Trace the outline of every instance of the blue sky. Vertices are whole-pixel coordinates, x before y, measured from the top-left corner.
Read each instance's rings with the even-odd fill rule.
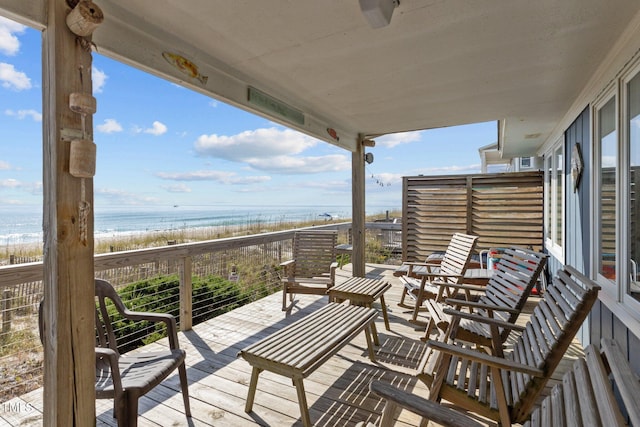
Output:
[[[96,209],[103,207],[197,205],[224,207],[238,205],[346,206],[351,204],[351,153],[289,129],[94,53],[93,58],[94,95],[98,105],[94,120],[94,139],[98,153],[94,188]],[[42,124],[41,33],[0,17],[0,191],[0,206],[12,205],[38,207],[42,206]],[[496,123],[486,123],[385,136],[376,139],[376,147],[370,149],[376,160],[366,167],[366,192],[367,214],[401,207],[402,176],[477,173],[480,169],[479,147],[497,142]]]

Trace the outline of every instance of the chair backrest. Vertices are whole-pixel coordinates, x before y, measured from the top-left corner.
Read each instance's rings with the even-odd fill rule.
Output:
[[[293,275],[297,277],[316,277],[329,274],[330,264],[336,261],[337,231],[313,230],[295,232],[293,242],[293,258],[295,261]]]
[[[97,304],[95,313],[96,331],[96,347],[109,348],[119,354],[117,346],[116,338],[114,333],[112,320],[109,313],[107,300],[110,300],[120,314],[127,310],[118,294],[110,283],[101,279],[95,279],[95,293]]]
[[[113,329],[112,323],[107,306],[107,299],[110,299],[120,314],[127,310],[122,301],[117,293],[110,283],[101,279],[95,279],[95,294],[98,304],[95,311],[96,337],[96,347],[109,348],[119,354],[117,347],[117,343]],[[39,305],[39,310],[38,323],[40,340],[44,343],[44,319],[43,315],[44,305],[44,299],[42,299]]]
[[[477,242],[478,236],[469,235],[460,233],[455,233],[452,237],[440,265],[440,273],[443,274],[457,275],[464,276],[469,262],[471,258]],[[450,277],[445,280],[451,283],[458,283],[459,279],[454,277]]]
[[[515,343],[510,358],[515,361],[542,370],[544,374],[542,378],[510,371],[505,386],[510,392],[507,398],[511,403],[511,422],[521,423],[526,419],[541,391],[557,366],[589,313],[596,300],[600,286],[570,266],[566,266],[560,270],[538,304],[524,330]]]
[[[492,316],[513,324],[523,308],[532,289],[538,280],[546,264],[547,255],[522,248],[512,247],[506,249],[500,261],[496,264],[496,268],[478,302],[485,304],[504,307],[518,312],[494,311]],[[510,331],[505,329],[502,333],[504,342]],[[478,311],[482,313],[483,309]]]

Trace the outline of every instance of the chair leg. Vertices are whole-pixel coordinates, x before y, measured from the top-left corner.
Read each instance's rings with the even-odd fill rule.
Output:
[[[190,404],[189,397],[188,384],[186,372],[185,362],[183,361],[181,365],[178,368],[181,386],[183,397],[185,410],[185,414],[187,417],[191,417]]]
[[[114,399],[114,416],[116,419],[118,427],[127,427],[129,424],[128,420],[127,401],[126,395],[116,395]]]
[[[283,294],[282,307],[282,311],[286,311],[287,305],[287,284],[285,283],[283,283]]]
[[[127,414],[125,415],[126,421],[126,427],[137,427],[138,413],[138,402],[139,396],[135,394],[131,393],[126,393],[127,406],[126,410]]]
[[[407,294],[407,288],[405,287],[404,286],[402,292],[401,296],[400,301],[398,304],[398,306],[405,308],[409,308],[409,306],[404,302]],[[411,308],[413,308],[412,306]]]

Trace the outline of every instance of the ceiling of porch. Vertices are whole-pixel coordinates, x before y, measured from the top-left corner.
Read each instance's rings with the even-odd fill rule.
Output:
[[[246,109],[266,115],[279,122],[353,151],[359,133],[375,135],[496,120],[501,120],[500,143],[505,156],[530,155],[545,141],[640,8],[637,0],[496,1],[492,0],[401,0],[388,26],[372,30],[361,12],[357,0],[267,0],[253,1],[171,0],[97,1],[106,18],[93,37],[99,52]],[[0,10],[27,23],[45,26],[44,0],[0,0]],[[249,85],[279,101],[267,109],[248,100]],[[291,109],[274,115],[273,108],[285,105]],[[189,61],[181,70],[175,63],[182,57]],[[302,122],[294,118],[298,112],[305,116]]]

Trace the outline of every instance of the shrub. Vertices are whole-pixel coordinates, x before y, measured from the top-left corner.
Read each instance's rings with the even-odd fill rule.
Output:
[[[159,312],[172,314],[180,324],[179,278],[176,274],[156,277],[135,282],[118,290],[124,302],[132,311]],[[192,309],[193,323],[197,324],[231,310],[250,301],[244,296],[238,283],[229,281],[221,277],[212,275],[205,277],[193,277],[193,300]],[[166,336],[166,328],[164,323],[153,323],[145,321],[132,322],[121,317],[113,305],[109,304],[107,308],[113,324],[114,331],[120,352],[126,352],[145,344],[148,344]]]

